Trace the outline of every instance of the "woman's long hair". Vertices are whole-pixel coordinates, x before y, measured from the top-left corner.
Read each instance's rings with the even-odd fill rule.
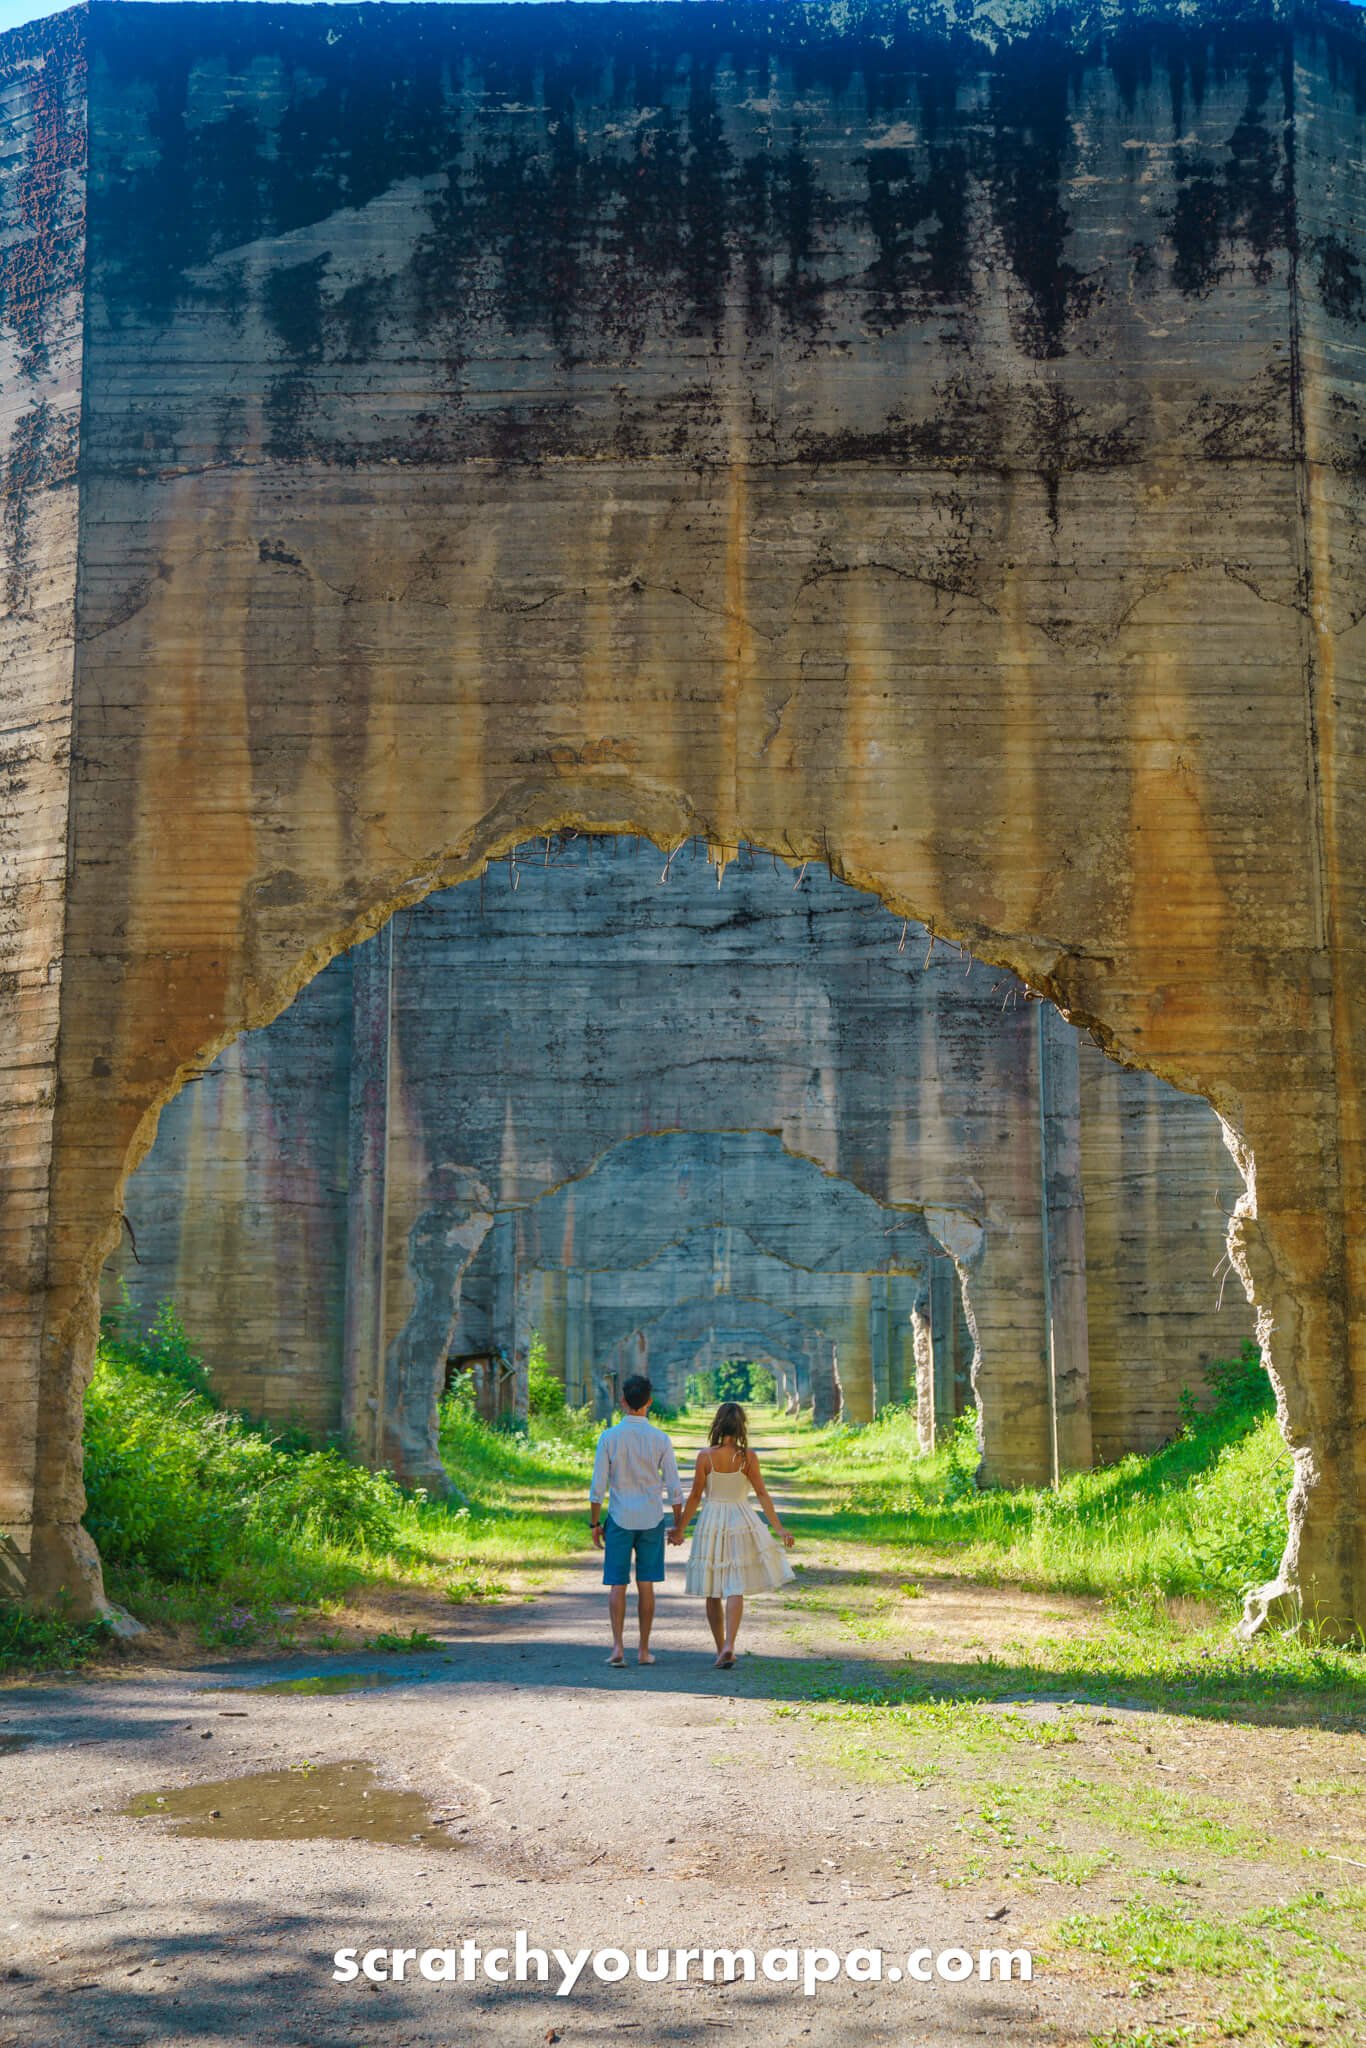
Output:
[[[728,1401],[719,1406],[711,1424],[708,1441],[711,1447],[718,1447],[728,1440],[734,1441],[740,1457],[741,1469],[747,1469],[749,1450],[747,1434],[747,1420],[744,1408],[736,1402]]]

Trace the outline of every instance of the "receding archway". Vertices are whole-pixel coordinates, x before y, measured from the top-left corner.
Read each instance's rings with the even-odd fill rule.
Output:
[[[1020,988],[889,915],[874,897],[743,849],[721,875],[698,844],[673,851],[574,836],[516,849],[505,870],[432,898],[326,969],[275,1024],[236,1045],[174,1108],[127,1193],[130,1229],[119,1272],[145,1306],[173,1292],[211,1353],[222,1390],[254,1411],[348,1436],[362,1455],[436,1491],[445,1486],[436,1445],[436,1398],[448,1355],[504,1355],[523,1386],[530,1330],[540,1323],[573,1400],[587,1399],[593,1274],[641,1264],[698,1227],[736,1225],[793,1267],[861,1274],[869,1314],[844,1330],[846,1409],[858,1421],[901,1393],[907,1315],[884,1299],[891,1273],[935,1267],[937,1371],[918,1376],[927,1443],[961,1407],[958,1368],[945,1354],[964,1286],[973,1291],[959,1364],[976,1386],[990,1479],[1041,1481],[1091,1460],[1088,1402],[1133,1376],[1148,1390],[1137,1405],[1176,1427],[1178,1390],[1198,1375],[1197,1330],[1219,1355],[1212,1267],[1222,1254],[1225,1220],[1205,1180],[1221,1147],[1214,1118],[1158,1083],[1145,1093]],[[1094,1276],[1080,1219],[1088,1185],[1115,1207],[1110,1179],[1135,1114],[1134,1141],[1166,1162],[1148,1184],[1126,1273],[1105,1238]],[[1173,1347],[1149,1313],[1156,1271],[1183,1313]],[[1110,1321],[1127,1304],[1140,1333],[1136,1364],[1122,1363]],[[1098,1121],[1083,1096],[1108,1076]],[[1100,1348],[1088,1346],[1089,1287]],[[523,1300],[529,1273],[545,1298]]]
[[[624,1334],[608,1354],[600,1373],[599,1398],[606,1403],[627,1370],[642,1368],[657,1377],[666,1399],[677,1400],[700,1352],[709,1351],[714,1358],[768,1352],[790,1363],[818,1421],[827,1420],[840,1409],[834,1340],[814,1315],[804,1316],[759,1297],[735,1293],[681,1300]]]

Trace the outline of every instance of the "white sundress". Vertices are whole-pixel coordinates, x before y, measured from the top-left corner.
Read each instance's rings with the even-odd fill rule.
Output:
[[[743,1468],[727,1473],[708,1470],[705,1496],[694,1526],[685,1579],[685,1591],[712,1599],[772,1590],[796,1579],[783,1549],[757,1511],[747,1502],[752,1485]]]

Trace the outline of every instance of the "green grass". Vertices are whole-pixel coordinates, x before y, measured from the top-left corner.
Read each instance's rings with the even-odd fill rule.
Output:
[[[505,1597],[526,1574],[542,1572],[584,1544],[584,1502],[597,1424],[564,1411],[534,1419],[525,1435],[492,1429],[456,1399],[442,1409],[441,1447],[456,1492],[452,1502],[434,1501],[354,1464],[336,1448],[312,1449],[298,1430],[277,1431],[216,1404],[207,1372],[171,1308],[164,1306],[150,1330],[139,1334],[118,1320],[101,1341],[86,1405],[86,1524],[101,1550],[109,1596],[146,1623],[191,1627],[205,1646],[336,1641],[313,1626],[364,1585],[424,1585],[456,1604]],[[0,1672],[73,1667],[109,1650],[107,1628],[74,1626],[57,1617],[0,1613]]]
[[[1192,2028],[1154,2030],[1148,2037],[1155,2043],[1187,2039],[1250,2038],[1275,2044],[1320,2043],[1329,2048],[1360,2042],[1366,2022],[1366,1887],[1350,1887],[1334,1893],[1303,1892],[1283,1904],[1217,1922],[1173,1902],[1142,1902],[1114,1915],[1075,1915],[1062,1921],[1052,1937],[1059,1946],[1106,1959],[1128,1973],[1130,1995],[1146,1999],[1160,1989],[1187,1987],[1214,1993],[1220,2003]],[[1139,2043],[1145,2034],[1118,2030],[1105,2041]]]
[[[1245,1645],[1231,1634],[1244,1590],[1275,1572],[1283,1543],[1290,1460],[1270,1406],[1270,1387],[1254,1350],[1247,1346],[1239,1359],[1209,1368],[1211,1406],[1203,1413],[1187,1398],[1182,1433],[1159,1451],[1066,1479],[1058,1489],[980,1490],[974,1415],[963,1416],[950,1446],[927,1458],[920,1453],[912,1413],[891,1409],[866,1428],[808,1432],[801,1467],[803,1495],[786,1519],[816,1546],[813,1565],[785,1603],[807,1657],[794,1669],[777,1665],[765,1678],[774,1693],[845,1706],[898,1707],[942,1699],[991,1701],[1051,1690],[1094,1702],[1118,1698],[1187,1713],[1292,1720],[1307,1716],[1359,1726],[1366,1711],[1366,1662],[1360,1649],[1321,1641],[1312,1628],[1268,1633]],[[939,1646],[918,1634],[914,1650],[897,1653],[897,1639],[914,1632],[922,1575],[1086,1597],[1098,1605],[1057,1614],[1057,1629],[1032,1624],[1028,1641],[1003,1639],[983,1615],[986,1634]],[[826,1580],[821,1559],[837,1567]]]
[[[1291,1460],[1272,1413],[1269,1384],[1250,1346],[1240,1360],[1210,1370],[1218,1394],[1210,1413],[1193,1413],[1178,1438],[1151,1455],[1134,1455],[1092,1472],[1068,1476],[1058,1489],[980,1490],[974,1484],[976,1415],[963,1416],[952,1445],[928,1458],[920,1456],[913,1411],[893,1408],[863,1430],[831,1430],[805,1472],[829,1493],[824,1530],[895,1545],[910,1558],[942,1558],[961,1576],[1048,1590],[1134,1599],[1211,1598],[1230,1613],[1248,1587],[1273,1576],[1284,1545]]]

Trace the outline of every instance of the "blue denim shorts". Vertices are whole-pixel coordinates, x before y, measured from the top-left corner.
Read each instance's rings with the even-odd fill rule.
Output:
[[[668,1521],[664,1517],[654,1528],[640,1529],[622,1528],[608,1514],[604,1520],[603,1583],[608,1586],[624,1586],[630,1584],[632,1555],[634,1555],[636,1581],[659,1583],[665,1580],[665,1537]]]

